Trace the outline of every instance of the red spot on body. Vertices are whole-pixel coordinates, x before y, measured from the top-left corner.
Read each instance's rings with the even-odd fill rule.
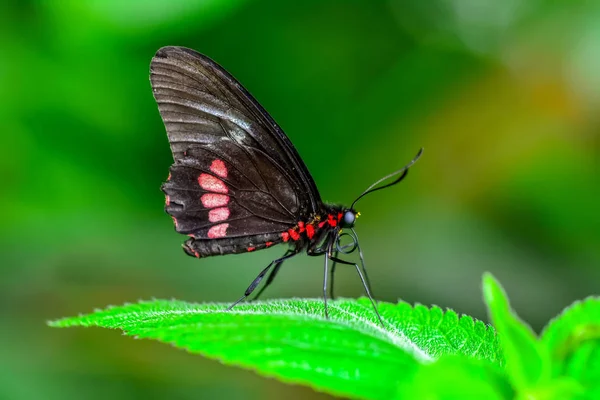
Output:
[[[328,222],[324,221],[321,221],[318,225],[319,228],[321,228]]]
[[[299,233],[301,233],[305,231],[305,223],[303,221],[299,221],[301,222],[298,222]]]
[[[282,231],[281,236],[284,242],[287,242],[289,240],[289,236],[290,236],[288,232],[283,232]]]
[[[269,241],[265,243],[266,247],[269,247],[274,243]]]
[[[221,194],[208,193],[201,196],[201,202],[205,208],[210,208],[221,207],[227,205],[229,201],[229,196]]]
[[[230,211],[228,207],[218,207],[220,208],[215,208],[210,210],[209,213],[209,221],[212,222],[217,222],[226,220],[229,216],[230,215]]]
[[[340,212],[339,214],[338,212],[337,220],[338,222],[341,221],[341,220],[343,216],[344,215]]]
[[[328,222],[330,226],[335,227],[337,225],[337,221],[334,217],[334,216],[330,214],[329,213],[327,222]]]
[[[296,241],[300,238],[300,234],[296,231],[292,229],[289,229],[288,232],[292,240]]]
[[[210,167],[210,170],[215,174],[223,178],[227,178],[228,172],[227,168],[222,160],[218,159],[215,159],[212,163]]]
[[[253,247],[248,247],[247,250],[249,252],[251,252],[255,250],[257,248]]]
[[[306,233],[308,238],[311,239],[313,238],[315,231],[314,226],[310,224],[306,226]]]
[[[198,178],[198,182],[203,189],[207,191],[219,193],[228,193],[228,189],[224,182],[212,175],[207,174],[203,172]]]
[[[217,225],[211,227],[208,232],[208,237],[212,239],[217,238],[225,237],[227,233],[226,231],[229,225],[228,223],[225,223]]]

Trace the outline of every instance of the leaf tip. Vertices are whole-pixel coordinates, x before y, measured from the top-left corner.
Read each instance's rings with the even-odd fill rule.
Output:
[[[483,297],[489,309],[493,308],[493,305],[501,305],[503,309],[508,307],[508,303],[506,294],[503,288],[497,279],[489,272],[485,272],[482,277]]]

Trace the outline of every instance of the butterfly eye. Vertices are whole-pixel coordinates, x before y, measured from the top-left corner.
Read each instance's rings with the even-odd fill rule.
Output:
[[[342,223],[343,227],[353,227],[354,224],[356,219],[356,215],[353,211],[349,210],[346,210],[344,214]]]

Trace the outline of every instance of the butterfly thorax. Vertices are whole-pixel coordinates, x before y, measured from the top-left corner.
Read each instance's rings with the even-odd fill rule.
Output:
[[[312,243],[319,240],[328,232],[332,230],[339,229],[344,216],[344,207],[324,204],[322,208],[319,212],[298,221],[296,225],[281,233],[282,242],[295,242],[300,241]]]

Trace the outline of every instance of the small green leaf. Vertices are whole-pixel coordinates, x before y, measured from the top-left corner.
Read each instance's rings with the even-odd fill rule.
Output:
[[[596,297],[591,297],[581,301],[576,302],[565,310],[545,327],[541,337],[542,341],[549,350],[554,364],[554,375],[571,377],[581,384],[593,398],[600,398],[600,299]]]
[[[484,361],[458,356],[445,356],[431,364],[421,365],[409,385],[401,383],[396,398],[401,399],[434,399],[439,400],[470,399],[482,399],[491,400],[514,399],[515,394],[506,376],[499,367]]]
[[[491,318],[498,333],[506,364],[506,371],[513,385],[518,392],[529,393],[531,389],[546,385],[551,380],[551,364],[550,357],[545,347],[538,340],[531,328],[522,321],[518,317],[511,309],[504,290],[491,274],[485,273],[483,279],[483,288],[484,296]]]
[[[230,312],[224,311],[228,304],[193,304],[177,301],[158,300],[109,308],[86,315],[54,321],[49,324],[56,327],[91,326],[119,329],[133,336],[158,340],[226,363],[253,369],[264,375],[276,377],[283,381],[309,385],[318,390],[354,398],[387,399],[393,397],[399,384],[410,381],[420,362],[426,362],[444,354],[463,354],[500,364],[498,344],[492,329],[467,317],[459,318],[454,312],[420,306],[412,307],[404,302],[399,304],[379,303],[379,309],[387,329],[381,327],[367,299],[352,300],[342,299],[329,302],[330,320],[323,318],[323,302],[319,300],[292,300],[259,302],[240,305]]]

